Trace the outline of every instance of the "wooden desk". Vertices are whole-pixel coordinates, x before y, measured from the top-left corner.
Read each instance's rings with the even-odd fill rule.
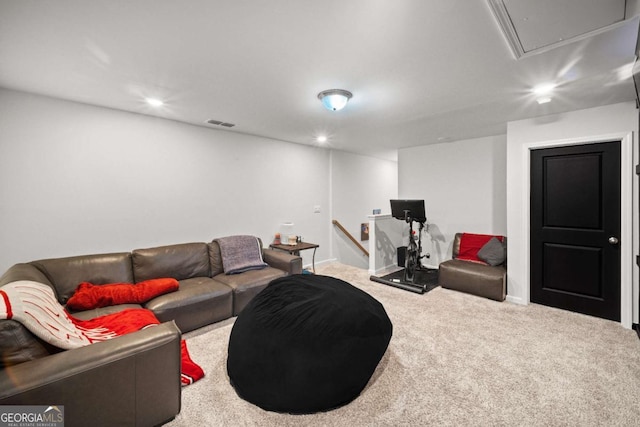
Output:
[[[312,243],[304,242],[300,242],[295,245],[281,244],[270,244],[270,248],[281,250],[285,251],[293,255],[300,256],[300,251],[304,250],[313,249],[312,262],[313,271],[315,274],[315,255],[316,251],[319,246],[320,245]]]

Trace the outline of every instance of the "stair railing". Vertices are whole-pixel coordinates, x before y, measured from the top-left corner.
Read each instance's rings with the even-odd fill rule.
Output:
[[[369,252],[348,232],[340,222],[334,219],[332,222],[339,229],[358,247],[360,251],[362,251],[364,255],[369,256]]]

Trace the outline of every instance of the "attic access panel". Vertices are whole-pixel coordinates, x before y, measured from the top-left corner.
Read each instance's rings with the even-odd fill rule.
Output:
[[[625,16],[625,0],[534,0],[489,0],[490,5],[516,57],[547,50],[554,47],[585,36],[593,32],[599,31],[624,20]]]

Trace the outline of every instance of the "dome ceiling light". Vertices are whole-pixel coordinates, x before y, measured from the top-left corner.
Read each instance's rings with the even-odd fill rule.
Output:
[[[347,104],[348,100],[352,98],[352,93],[348,91],[340,89],[331,89],[323,91],[318,94],[318,98],[328,110],[334,111],[338,111],[344,108]]]

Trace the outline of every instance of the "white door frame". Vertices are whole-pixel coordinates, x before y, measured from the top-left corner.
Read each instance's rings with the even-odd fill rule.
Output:
[[[522,179],[523,209],[522,227],[524,258],[524,298],[527,304],[530,303],[530,179],[530,152],[535,149],[548,148],[614,141],[621,141],[621,203],[620,258],[621,264],[620,281],[621,325],[629,330],[632,326],[633,312],[633,271],[634,267],[633,248],[635,237],[633,233],[633,183],[634,175],[633,136],[631,131],[627,133],[618,133],[596,136],[534,142],[523,144],[521,155],[523,171]]]

